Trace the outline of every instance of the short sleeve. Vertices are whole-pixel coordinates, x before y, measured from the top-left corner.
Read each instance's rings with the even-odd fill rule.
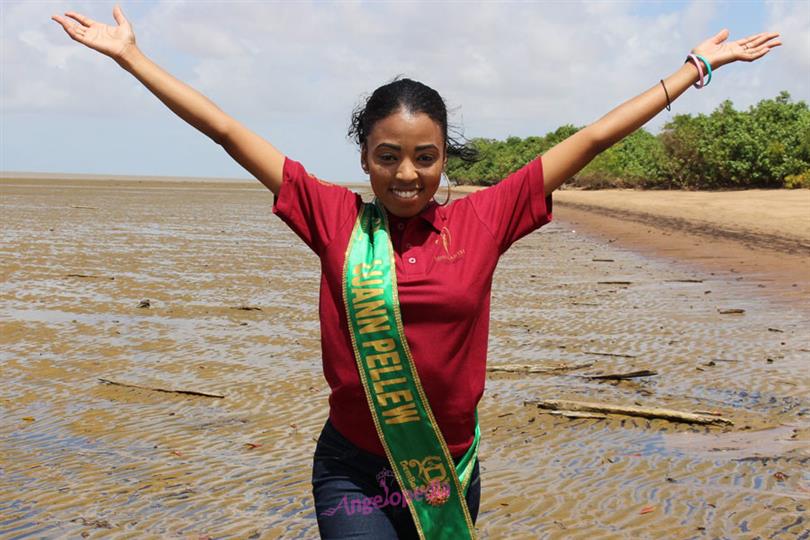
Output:
[[[544,191],[542,161],[540,156],[533,161],[511,174],[494,186],[475,192],[468,197],[478,217],[491,232],[499,247],[499,252],[503,253],[517,240],[551,221],[552,217],[552,195],[545,196]]]
[[[283,181],[278,194],[274,201],[273,210],[319,257],[345,222],[356,218],[360,201],[359,196],[346,188],[323,181],[308,173],[299,162],[286,158],[283,169]]]

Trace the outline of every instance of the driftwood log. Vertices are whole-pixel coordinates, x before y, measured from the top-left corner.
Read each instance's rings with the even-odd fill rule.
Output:
[[[638,370],[636,371],[628,372],[591,375],[582,375],[582,377],[593,380],[623,380],[643,377],[656,376],[658,373],[652,370]]]
[[[539,400],[525,402],[524,405],[535,405],[539,408],[554,411],[598,413],[615,414],[639,417],[664,419],[677,422],[704,424],[718,424],[733,425],[732,421],[719,416],[685,412],[670,409],[620,405],[564,400]]]
[[[542,366],[527,364],[516,364],[496,365],[488,366],[486,369],[487,372],[524,373],[537,374],[551,374],[582,369],[590,367],[594,364],[591,362],[590,363],[572,364],[564,364],[557,366]]]
[[[600,413],[582,412],[570,411],[546,411],[548,414],[570,418],[600,419],[606,419],[608,414]]]
[[[167,393],[172,393],[190,395],[199,396],[222,399],[226,396],[223,395],[191,390],[175,389],[167,389],[156,387],[143,386],[115,381],[103,378],[98,378],[99,381],[107,384],[119,386],[153,391]]]

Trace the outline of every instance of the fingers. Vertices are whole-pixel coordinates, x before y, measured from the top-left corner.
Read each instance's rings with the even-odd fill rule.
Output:
[[[712,40],[715,44],[719,44],[726,40],[727,39],[729,34],[729,30],[727,29],[722,29],[721,31],[712,38]]]
[[[764,32],[757,34],[742,39],[737,41],[742,47],[751,49],[752,48],[756,48],[766,42],[780,35],[778,33],[768,32]]]
[[[774,41],[780,34],[766,31],[762,33],[756,34],[740,40],[736,42],[743,50],[741,59],[745,61],[753,61],[759,59],[770,51],[770,49],[781,45],[781,41]]]
[[[781,41],[776,41],[772,40],[779,34],[767,34],[767,37],[763,38],[759,38],[747,44],[742,44],[743,52],[741,59],[745,61],[753,61],[758,59],[768,53],[771,49],[782,45]],[[757,45],[751,46],[754,44],[759,44]]]
[[[756,48],[750,50],[749,57],[752,60],[758,59],[768,53],[770,49],[781,45],[781,42],[777,41],[775,42],[767,43]]]
[[[749,47],[758,47],[763,44],[779,36],[779,33],[762,33],[757,36],[751,43],[748,43]]]
[[[754,34],[738,40],[736,41],[743,43],[752,43],[752,42],[761,38],[764,36],[769,35],[773,35],[771,34],[766,32],[762,32],[760,33]]]
[[[89,27],[97,22],[87,17],[72,11],[70,12],[66,12],[65,15],[79,22],[84,26]]]
[[[120,6],[116,3],[113,10],[113,16],[116,22],[120,25],[124,25],[128,22],[124,16]]]
[[[84,36],[86,29],[84,26],[74,24],[70,21],[60,16],[52,16],[52,20],[53,20],[60,24],[70,37],[75,40],[81,42]]]
[[[747,61],[753,61],[758,59],[762,57],[768,53],[772,47],[781,45],[781,43],[777,43],[771,46],[763,47],[751,51],[744,60]]]
[[[779,37],[779,34],[775,32],[766,32],[758,41],[760,42],[757,44],[766,43],[771,40]]]

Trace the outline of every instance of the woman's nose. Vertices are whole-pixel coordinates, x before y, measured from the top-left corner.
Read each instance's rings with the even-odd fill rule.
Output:
[[[418,176],[416,169],[412,162],[406,159],[401,162],[396,174],[396,179],[402,181],[407,182],[411,182],[417,180]]]

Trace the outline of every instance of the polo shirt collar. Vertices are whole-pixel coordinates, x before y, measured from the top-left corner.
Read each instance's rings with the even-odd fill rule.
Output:
[[[426,206],[418,215],[413,218],[402,218],[394,215],[388,212],[389,222],[393,225],[398,223],[407,222],[413,219],[420,219],[433,228],[437,232],[441,232],[444,225],[445,219],[443,209],[439,204],[434,201],[430,201]]]
[[[432,200],[419,215],[419,217],[433,227],[435,231],[440,232],[444,225],[445,218],[443,209],[439,204]]]

